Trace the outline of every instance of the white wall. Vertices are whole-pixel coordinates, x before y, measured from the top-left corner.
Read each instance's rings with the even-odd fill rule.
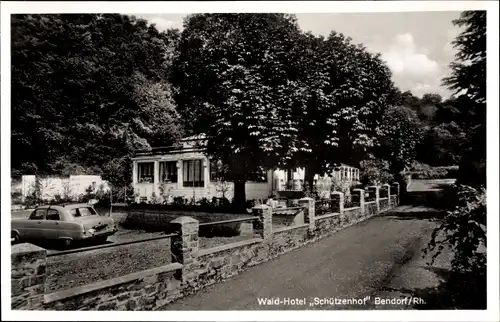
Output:
[[[156,196],[163,200],[160,190],[160,186],[158,174],[159,172],[159,162],[166,161],[174,161],[178,162],[178,174],[177,183],[165,183],[166,187],[167,193],[173,197],[182,197],[190,199],[194,196],[197,200],[203,198],[222,197],[222,187],[225,186],[225,197],[231,200],[234,195],[234,184],[231,182],[226,182],[222,185],[210,181],[210,163],[207,157],[201,152],[183,152],[164,155],[146,156],[137,157],[133,159],[133,167],[132,180],[135,191],[138,195],[136,201],[138,202],[145,197],[149,200],[155,191]],[[205,187],[182,187],[183,179],[182,160],[203,159]],[[247,199],[260,199],[267,198],[272,192],[271,182],[267,183],[246,182],[246,194]],[[140,162],[154,162],[154,173],[155,183],[139,183],[137,176],[138,170],[136,165]],[[271,171],[267,179],[271,180]],[[190,146],[184,145],[184,149]]]
[[[221,198],[224,189],[224,194],[227,199],[232,200],[234,196],[234,183],[230,182],[216,183],[210,182],[206,188],[186,188],[178,189],[176,183],[165,184],[166,189],[166,193],[174,197],[181,197],[190,199],[194,196],[197,201],[202,198],[206,198],[210,199],[214,197]],[[270,187],[267,183],[247,182],[245,186],[246,200],[258,199],[267,199],[271,192]],[[139,202],[141,197],[145,197],[150,200],[154,188],[154,184],[136,184],[136,190],[139,194],[137,202]],[[163,202],[163,198],[159,192],[155,195]]]
[[[287,178],[287,171],[278,169],[273,172],[273,189],[278,191],[281,190],[285,190],[287,182],[287,180],[292,178]],[[305,177],[305,172],[304,168],[297,168],[293,173],[292,177],[297,190],[301,190],[300,181],[303,181]],[[331,185],[331,178],[327,175],[322,176],[316,175],[313,178],[323,185],[327,182]],[[340,180],[340,171],[333,171],[332,174],[335,179]],[[358,178],[357,174],[351,173],[348,180],[354,181]],[[350,166],[350,169],[356,170],[359,175],[359,170]]]
[[[95,181],[95,190],[98,190],[102,183],[104,191],[109,191],[109,186],[107,181],[103,180],[100,176],[88,175],[77,175],[79,176],[61,177],[49,177],[41,181],[43,193],[42,199],[52,199],[57,195],[64,196],[66,187],[68,188],[70,197],[74,197],[86,193],[86,189]],[[23,175],[21,185],[23,198],[29,195],[33,192],[34,186],[36,179],[35,175]]]
[[[260,199],[267,199],[272,192],[271,189],[270,185],[268,183],[248,182],[245,187],[246,197],[247,200]]]

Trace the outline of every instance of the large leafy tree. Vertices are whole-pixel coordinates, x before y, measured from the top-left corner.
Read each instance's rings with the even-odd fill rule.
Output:
[[[176,100],[187,129],[196,134],[205,133],[209,139],[207,143],[207,153],[214,159],[218,159],[228,166],[229,179],[235,182],[235,203],[240,205],[245,203],[245,182],[250,175],[260,169],[278,165],[288,150],[296,132],[295,121],[290,112],[297,86],[297,61],[295,46],[295,40],[300,32],[294,16],[282,14],[197,14],[186,17],[179,44],[173,77],[173,82],[178,89]]]
[[[175,108],[168,83],[172,54],[178,35],[175,31],[161,32],[144,20],[117,14],[88,14],[72,15],[12,15],[12,167],[19,173],[69,174],[74,168],[82,172],[102,173],[114,183],[122,185],[130,182],[129,158],[134,149],[146,147],[153,143],[163,142],[167,144],[177,140],[180,134]]]
[[[302,37],[300,44],[302,51],[300,58],[302,68],[300,82],[300,106],[295,109],[300,128],[294,156],[295,163],[306,168],[306,180],[311,188],[314,175],[329,172],[341,162],[357,165],[377,143],[377,130],[385,108],[392,103],[395,93],[395,88],[391,80],[391,72],[377,54],[371,54],[361,45],[355,45],[350,38],[333,31],[326,39],[307,34]]]
[[[454,62],[449,66],[453,69],[451,75],[443,80],[444,85],[455,91],[462,99],[463,109],[468,111],[465,124],[469,139],[464,144],[463,157],[460,166],[461,179],[464,183],[481,184],[486,184],[486,11],[464,11],[459,18],[453,21],[454,25],[465,28],[451,44],[458,50]]]
[[[408,107],[402,106],[395,106],[387,109],[383,116],[383,120],[380,127],[380,144],[378,152],[380,156],[390,162],[392,173],[398,174],[413,163],[417,156],[417,148],[421,141],[424,131],[421,123],[415,111]]]
[[[484,186],[486,182],[486,39],[486,11],[465,11],[452,23],[465,28],[452,43],[458,50],[455,61],[451,64],[452,70],[451,76],[445,78],[443,82],[458,94],[457,101],[465,115],[463,125],[468,139],[464,140],[459,171],[458,183],[454,188],[455,198],[451,198],[452,206],[441,221],[441,225],[435,229],[426,251],[434,252],[432,260],[441,253],[444,247],[448,247],[453,255],[449,279],[445,285],[447,293],[452,295],[451,302],[447,308],[460,309],[485,309],[487,294],[486,257],[487,235],[486,191]]]
[[[461,159],[461,147],[466,138],[466,134],[458,124],[452,121],[448,123],[443,123],[429,129],[425,134],[418,149],[418,160],[429,165],[441,166],[458,165]]]

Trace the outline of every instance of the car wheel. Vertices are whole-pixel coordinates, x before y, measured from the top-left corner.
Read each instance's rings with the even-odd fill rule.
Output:
[[[15,244],[20,243],[20,237],[18,233],[16,232],[12,232],[11,237],[13,240],[13,241]]]
[[[98,237],[95,239],[96,243],[101,244],[106,242],[107,240],[107,236],[105,237]]]
[[[62,246],[66,249],[71,247],[73,243],[74,242],[70,239],[66,239],[62,240]]]

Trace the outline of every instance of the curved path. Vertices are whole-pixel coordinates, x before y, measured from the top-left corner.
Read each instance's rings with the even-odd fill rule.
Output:
[[[436,211],[422,207],[401,206],[391,211],[340,231],[315,243],[309,244],[269,262],[250,268],[233,278],[206,288],[193,295],[166,306],[162,310],[252,310],[295,309],[299,310],[310,309],[388,309],[412,307],[402,302],[395,306],[382,305],[376,301],[376,297],[391,299],[405,295],[388,292],[384,290],[402,287],[409,283],[418,286],[418,280],[424,278],[427,284],[423,287],[439,282],[424,267],[421,257],[421,250],[427,243],[432,230],[436,225],[428,219],[438,215]],[[277,299],[281,304],[264,305],[258,300]],[[346,299],[365,300],[361,305],[349,303]],[[346,300],[345,304],[331,305],[337,301]],[[320,299],[325,301],[321,306]]]

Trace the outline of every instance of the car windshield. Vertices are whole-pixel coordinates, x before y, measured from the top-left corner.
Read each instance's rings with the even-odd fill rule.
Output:
[[[93,208],[89,207],[80,207],[82,208],[77,208],[71,209],[71,211],[70,212],[73,217],[79,217],[92,216],[97,214],[95,210]]]

